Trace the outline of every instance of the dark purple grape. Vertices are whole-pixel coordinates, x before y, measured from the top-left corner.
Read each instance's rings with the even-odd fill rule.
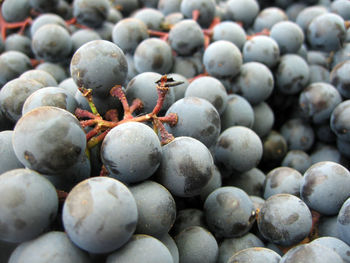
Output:
[[[278,132],[274,130],[271,130],[263,139],[262,141],[263,145],[263,149],[262,164],[266,164],[266,166],[270,169],[273,167],[279,166],[280,163],[286,154],[288,150],[287,142],[285,138]]]
[[[300,196],[300,186],[302,178],[302,174],[296,170],[292,168],[288,167],[277,167],[269,172],[266,176],[264,191],[264,199],[267,199],[273,195],[285,193],[294,195],[298,197]]]
[[[29,96],[26,99],[23,104],[22,111],[22,115],[36,108],[43,106],[54,106],[68,111],[74,114],[77,107],[78,107],[78,103],[72,94],[65,90],[61,88],[55,87],[46,87],[35,91]]]
[[[260,10],[258,1],[254,0],[230,0],[226,1],[226,6],[229,19],[235,21],[242,22],[245,28],[249,28],[253,23]]]
[[[178,120],[175,126],[171,126],[167,124],[165,125],[168,131],[176,137],[183,136],[188,136],[197,139],[209,148],[215,144],[220,132],[221,125],[219,113],[211,103],[204,99],[196,97],[186,97],[177,101],[168,108],[166,115],[173,113],[177,114]]]
[[[277,43],[273,38],[266,36],[256,36],[251,39],[246,41],[244,45],[242,50],[243,58],[244,63],[249,62],[259,62],[266,65],[269,68],[273,68],[279,62],[280,56],[280,52],[279,47]]]
[[[282,159],[281,165],[284,166],[292,168],[296,170],[302,174],[311,166],[312,162],[310,156],[305,152],[301,150],[291,150],[287,152],[287,153],[283,160]]]
[[[107,177],[94,177],[83,181],[75,186],[69,193],[64,203],[62,218],[65,230],[71,240],[79,247],[92,253],[107,253],[115,250],[126,244],[133,234],[136,228],[138,216],[136,201],[128,188],[118,180]]]
[[[0,87],[2,88],[7,82],[16,78],[26,71],[31,69],[32,67],[31,62],[28,56],[27,57],[24,53],[17,51],[5,51],[7,52],[3,52],[0,56],[0,69],[1,67],[0,76]]]
[[[344,101],[337,105],[333,111],[331,115],[330,122],[330,126],[333,132],[336,134],[337,138],[347,141],[350,141],[350,122],[348,121],[350,109],[350,100],[344,100]]]
[[[188,227],[195,226],[199,226],[205,228],[206,228],[206,224],[204,216],[203,211],[198,209],[192,208],[187,208],[178,211],[177,214],[175,222],[171,230],[172,237],[173,236],[175,236]]]
[[[280,8],[276,7],[268,7],[266,8],[261,10],[254,20],[253,28],[255,32],[259,32],[265,29],[270,29],[277,23],[283,21],[287,21],[288,19],[287,15],[286,15],[285,11]]]
[[[181,13],[187,18],[192,18],[193,14],[193,11],[198,10],[199,12],[198,23],[203,27],[209,27],[209,26],[214,18],[215,12],[215,2],[211,0],[182,0],[181,2],[180,9]]]
[[[297,244],[306,237],[307,237],[311,229],[312,223],[312,218],[311,213],[307,205],[302,200],[295,196],[290,194],[276,194],[266,200],[258,215],[257,221],[259,230],[262,236],[269,241],[282,246],[288,246]]]
[[[213,160],[210,152],[204,144],[194,138],[182,136],[177,138],[162,147],[162,158],[160,166],[157,173],[157,180],[171,192],[174,196],[183,197],[190,197],[199,195],[202,189],[206,186],[212,175]]]
[[[204,34],[199,24],[195,21],[191,19],[185,19],[175,24],[169,31],[169,36],[168,40],[171,47],[178,55],[183,56],[191,55],[197,51],[203,48],[204,44]]]
[[[203,57],[203,63],[208,73],[212,76],[218,78],[230,78],[236,76],[240,71],[242,63],[242,56],[241,52],[238,47],[234,44],[226,40],[220,40],[212,43],[205,49]]]
[[[305,172],[300,185],[300,195],[302,199],[311,209],[315,210],[324,215],[334,215],[338,213],[342,205],[349,196],[350,198],[350,172],[344,167],[337,163],[329,161],[322,161],[324,162],[319,162],[313,165]],[[327,192],[327,196],[323,195]]]
[[[211,233],[205,229],[199,226],[193,226],[185,229],[177,235],[174,239],[178,248],[179,254],[179,262],[184,263],[216,263],[218,256],[218,250],[219,252],[217,241]]]
[[[88,27],[96,28],[100,27],[107,18],[109,8],[110,8],[109,2],[106,0],[101,0],[97,1],[91,0],[74,0],[73,3],[73,13],[74,17],[76,17],[78,23],[79,23]]]
[[[161,160],[161,145],[157,135],[150,127],[142,123],[134,122],[129,122],[117,126],[112,129],[103,140],[101,148],[101,159],[106,168],[111,174],[110,176],[119,180],[125,183],[131,183],[143,181],[151,176],[157,169]]]
[[[30,8],[31,10],[30,2],[26,0],[6,0],[2,2],[1,10],[1,14],[6,21],[9,22],[19,22],[25,20],[30,14]]]
[[[87,43],[80,47],[73,55],[70,65],[70,71],[72,77],[79,87],[83,87],[88,89],[92,89],[94,95],[101,97],[107,97],[111,88],[116,85],[123,85],[126,79],[128,70],[125,56],[122,50],[116,44],[103,40],[95,40]]]
[[[281,259],[280,263],[297,263],[301,262],[306,263],[311,263],[315,262],[322,263],[327,263],[331,262],[336,263],[340,263],[344,262],[338,253],[333,250],[322,245],[311,243],[299,245],[289,250]]]
[[[276,82],[276,86],[282,93],[287,94],[296,94],[303,90],[309,82],[309,77],[310,73],[309,66],[303,58],[298,55],[294,54],[287,54],[282,56],[275,72]]]
[[[53,174],[58,173],[74,165],[85,154],[86,142],[85,133],[76,117],[67,111],[56,107],[48,106],[43,106],[30,111],[19,119],[14,129],[13,140],[13,145],[17,158],[27,167],[44,174]]]
[[[31,94],[40,89],[44,87],[41,83],[34,80],[21,78],[16,78],[6,83],[0,91],[0,109],[8,119],[14,123],[19,120],[22,115],[22,108],[25,101]]]
[[[247,248],[236,253],[231,257],[229,259],[226,263],[243,263],[247,262],[252,261],[256,263],[263,263],[267,262],[274,263],[279,263],[281,258],[281,256],[274,251],[270,249],[266,248],[250,247],[252,248]]]
[[[204,66],[202,62],[202,52],[198,52],[190,56],[175,56],[174,59],[173,67],[171,71],[171,72],[175,73],[180,74],[188,78],[193,78],[198,75],[204,72]]]
[[[170,45],[166,42],[160,39],[156,38],[148,38],[144,40],[136,47],[134,55],[134,61],[135,67],[139,73],[150,72],[156,72],[162,74],[169,73],[173,65],[173,58],[171,49]]]
[[[72,243],[69,239],[66,233],[57,231],[53,231],[43,234],[36,238],[26,242],[22,243],[18,246],[16,248],[11,255],[8,263],[19,263],[24,261],[28,263],[44,263],[48,260],[51,262],[67,262],[86,263],[90,262],[89,257],[85,252],[81,250]]]
[[[314,163],[325,161],[331,161],[337,163],[342,164],[344,161],[341,155],[340,151],[338,151],[337,147],[331,144],[324,144],[320,142],[317,142],[317,143],[313,148],[312,152],[310,153],[310,157],[313,165]]]
[[[24,168],[24,166],[18,159],[13,149],[12,143],[12,139],[13,131],[11,130],[5,130],[0,132],[0,157],[1,155],[0,164],[0,174],[9,171],[13,169]]]
[[[173,258],[168,249],[161,241],[151,236],[147,235],[133,235],[130,239],[124,246],[119,249],[108,255],[106,263],[129,263],[133,262],[156,263],[173,263]]]
[[[56,79],[49,73],[45,71],[37,69],[32,69],[34,70],[29,70],[20,75],[20,78],[25,79],[30,79],[35,80],[39,82],[45,87],[57,87],[58,85]]]
[[[211,193],[204,202],[203,209],[208,228],[215,236],[227,238],[239,237],[247,233],[252,227],[255,220],[255,208],[249,196],[242,190],[236,187],[227,186],[225,187],[220,187]]]
[[[168,190],[161,185],[153,181],[148,180],[138,184],[134,185],[129,188],[135,198],[138,210],[138,221],[135,233],[139,234],[143,234],[150,235],[154,237],[161,237],[169,232],[175,221],[176,217],[176,204],[174,199]]]
[[[227,129],[221,133],[218,139],[215,149],[215,159],[218,164],[223,166],[230,171],[235,171],[244,172],[249,170],[257,166],[260,161],[262,157],[263,149],[261,140],[255,132],[248,128],[241,126],[234,126]]]
[[[126,16],[130,15],[132,12],[137,10],[140,6],[140,4],[138,0],[112,0],[113,5],[115,6],[119,6],[119,8],[123,15]]]
[[[58,210],[58,199],[55,187],[43,176],[32,170],[31,169],[14,169],[1,174],[0,179],[0,208],[2,212],[0,216],[1,228],[0,239],[9,242],[18,243],[30,240],[40,235],[53,221],[56,217]]]
[[[272,26],[270,33],[270,37],[271,37],[278,43],[280,51],[281,54],[292,53],[296,53],[300,48],[304,41],[304,33],[300,26],[294,22],[288,21],[281,21]]]
[[[221,116],[221,129],[222,131],[233,126],[242,126],[252,128],[254,121],[254,112],[252,107],[250,103],[243,97],[239,95],[234,94],[230,94],[228,97],[227,104]]]
[[[232,256],[236,253],[244,249],[251,247],[264,247],[264,244],[258,237],[251,233],[247,233],[241,237],[233,238],[227,238],[222,241],[219,245],[219,254],[217,263],[227,263],[231,256]]]
[[[221,174],[218,168],[214,165],[212,169],[213,169],[211,178],[210,179],[206,185],[201,191],[200,196],[202,201],[205,201],[209,194],[218,188],[222,186],[222,181]]]
[[[31,7],[35,9],[36,11],[43,12],[52,12],[57,6],[59,2],[59,0],[30,0],[29,2]]]
[[[330,73],[328,69],[322,66],[318,65],[311,65],[309,66],[310,72],[309,83],[321,82],[330,83]]]
[[[135,50],[139,43],[149,37],[146,24],[142,20],[132,17],[128,17],[130,18],[125,18],[121,20],[113,26],[112,37],[112,41],[116,44],[122,49],[124,53],[134,53]]]
[[[237,23],[232,21],[224,21],[213,27],[212,41],[225,40],[232,42],[234,44],[241,50],[246,40],[246,33],[244,29]],[[245,1],[247,5],[249,1]],[[238,1],[233,1],[236,2]]]
[[[318,223],[318,233],[320,237],[334,237],[339,238],[339,235],[337,227],[337,215],[329,217],[325,216],[323,216],[321,217]]]
[[[158,30],[158,31],[162,30],[162,27],[164,19],[164,14],[160,11],[154,8],[149,8],[145,7],[145,8],[140,9],[133,13],[131,17],[134,18],[141,20],[147,27],[147,29],[154,30]]]
[[[327,13],[318,16],[313,19],[310,23],[307,28],[306,37],[308,42],[313,49],[319,50],[327,52],[339,50],[342,46],[345,40],[346,32],[344,19],[340,16],[336,14],[331,13]]]
[[[249,101],[253,105],[255,105],[266,100],[271,95],[274,88],[274,79],[273,75],[271,71],[268,67],[261,63],[257,62],[247,62],[242,65],[239,75],[235,78],[232,85],[232,89],[234,92],[239,94]]]

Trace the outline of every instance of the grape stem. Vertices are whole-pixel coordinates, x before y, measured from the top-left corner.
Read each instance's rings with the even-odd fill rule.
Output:
[[[87,100],[90,106],[91,112],[78,108],[75,112],[76,117],[80,119],[80,123],[83,128],[89,127],[93,127],[90,131],[86,133],[87,145],[89,150],[101,142],[107,134],[112,128],[124,123],[132,121],[135,122],[152,122],[155,132],[160,134],[162,146],[172,141],[175,138],[164,127],[163,123],[167,123],[171,126],[175,126],[178,120],[177,114],[171,113],[166,116],[158,117],[158,115],[163,106],[165,99],[170,87],[172,87],[183,84],[183,82],[178,82],[164,75],[159,80],[155,82],[158,96],[157,102],[154,108],[150,113],[134,117],[133,114],[136,110],[142,109],[143,105],[142,101],[139,99],[135,99],[130,106],[123,89],[121,85],[117,85],[112,88],[110,92],[111,96],[115,97],[120,100],[124,111],[124,115],[122,120],[118,120],[118,112],[114,109],[108,111],[105,116],[105,119],[102,118],[93,102],[92,90],[81,87],[79,89]]]
[[[1,36],[4,42],[6,39],[6,30],[9,29],[15,29],[19,28],[20,29],[18,33],[21,34],[23,34],[26,27],[32,23],[32,19],[33,18],[29,17],[22,21],[18,22],[8,22],[3,18],[2,13],[2,7],[0,7],[0,20]]]

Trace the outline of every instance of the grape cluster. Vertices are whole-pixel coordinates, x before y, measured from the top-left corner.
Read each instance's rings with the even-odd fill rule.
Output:
[[[350,262],[350,2],[346,0],[310,0],[304,1],[268,0],[2,0],[0,4],[0,263],[63,263],[233,263]]]

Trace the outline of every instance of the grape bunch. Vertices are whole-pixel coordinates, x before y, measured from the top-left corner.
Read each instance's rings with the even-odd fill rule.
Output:
[[[350,2],[346,0],[269,1],[252,0],[0,0],[0,262],[19,263],[115,263],[144,262],[148,263],[319,262],[350,262],[350,66]]]

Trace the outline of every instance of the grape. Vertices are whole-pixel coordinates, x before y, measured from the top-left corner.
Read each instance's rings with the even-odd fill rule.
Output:
[[[304,41],[304,33],[303,31],[298,24],[295,23],[290,21],[281,21],[272,26],[270,33],[270,36],[278,43],[280,51],[281,54],[290,53],[296,53],[300,48]]]
[[[229,186],[225,186],[217,189],[210,194],[204,202],[203,209],[208,228],[217,236],[226,238],[239,237],[247,233],[251,228],[255,220],[255,209],[253,203],[246,192],[238,188]]]
[[[328,122],[326,122],[326,123],[318,125],[315,125],[316,134],[318,139],[322,142],[327,143],[334,143],[336,140],[336,136],[334,132],[332,131],[330,126]]]
[[[171,71],[174,73],[180,74],[188,78],[192,78],[203,72],[204,68],[204,66],[202,62],[202,52],[199,51],[191,56],[175,56],[173,66]]]
[[[252,128],[253,131],[261,138],[265,137],[271,130],[274,124],[275,120],[274,113],[268,103],[264,102],[262,102],[258,104],[253,106],[254,118],[254,122]]]
[[[350,64],[348,60],[339,63],[334,67],[333,68],[330,74],[330,81],[344,98],[349,99],[350,97],[350,92],[349,85],[350,81],[349,76],[345,73],[349,71],[350,65]]]
[[[181,11],[180,10],[181,0],[159,0],[157,5],[157,9],[161,11],[164,15],[167,15]]]
[[[55,174],[74,165],[85,153],[86,141],[85,134],[78,120],[72,114],[65,110],[50,106],[43,106],[30,111],[19,119],[14,129],[13,140],[13,145],[16,156],[25,166],[29,168],[45,174]]]
[[[344,43],[342,48],[335,52],[331,63],[332,69],[332,70],[334,69],[336,65],[349,59],[349,57],[350,43],[346,43],[348,42]],[[334,83],[333,84],[334,86]]]
[[[157,169],[161,160],[161,145],[158,137],[150,127],[142,123],[134,122],[128,122],[114,127],[107,135],[104,139],[101,148],[101,159],[107,169],[111,174],[111,176],[125,183],[138,182],[142,181],[150,177]]]
[[[0,216],[0,227],[1,225],[0,239],[4,241],[17,243],[27,241],[36,237],[42,233],[53,221],[56,217],[58,210],[58,199],[56,191],[53,185],[41,175],[34,171],[29,169],[22,169],[14,169],[1,174],[0,179],[0,208],[2,212]]]
[[[12,34],[8,36],[5,41],[5,51],[17,51],[21,52],[29,57],[33,57],[32,44],[32,42],[30,38],[29,37],[18,34]]]
[[[266,263],[264,262],[278,263],[280,262],[281,256],[272,250],[267,248],[260,248],[252,247],[243,250],[236,253],[231,257],[229,259],[226,263],[241,263],[248,262],[252,260],[256,263]]]
[[[263,140],[263,152],[262,163],[266,164],[266,166],[277,165],[279,164],[286,154],[288,149],[287,142],[285,138],[278,132],[274,130],[273,130],[269,132],[269,133]]]
[[[119,21],[123,19],[123,16],[121,12],[115,8],[110,8],[108,14],[107,18],[107,22],[110,22],[114,24],[118,23]]]
[[[6,21],[9,22],[19,22],[24,20],[29,16],[30,12],[30,5],[29,1],[25,0],[6,0],[2,2],[1,10],[1,14]]]
[[[288,167],[277,167],[269,172],[266,176],[266,180],[264,190],[264,200],[276,194],[283,194],[281,193],[291,194],[300,197],[300,186],[302,178],[302,174],[296,170],[292,168]]]
[[[147,27],[147,29],[156,30],[161,30],[164,19],[164,14],[160,11],[154,8],[149,8],[145,7],[145,8],[140,9],[133,13],[131,17],[134,18],[141,20]]]
[[[153,181],[144,181],[144,182],[131,186],[130,190],[135,198],[138,210],[138,221],[135,233],[139,234],[143,234],[150,235],[154,237],[161,237],[168,233],[175,221],[176,215],[176,206],[175,201],[169,191],[161,185]]]
[[[229,0],[225,3],[227,4],[226,6],[229,19],[235,21],[240,21],[244,24],[242,25],[246,28],[249,28],[253,23],[260,10],[258,1],[254,0]]]
[[[204,52],[203,59],[203,63],[206,69],[211,76],[218,78],[230,78],[236,76],[240,71],[242,63],[242,55],[238,47],[234,44],[228,41],[224,40],[220,40],[214,42],[210,44]]]
[[[100,27],[102,24],[107,18],[109,7],[110,7],[108,1],[106,0],[95,1],[91,0],[74,0],[73,3],[73,15],[75,16],[79,24],[85,25],[89,27],[96,28]]]
[[[286,139],[289,150],[301,150],[306,151],[310,150],[315,140],[315,135],[313,130],[310,124],[303,120],[299,118],[293,118],[286,121],[281,127],[280,132],[282,136]]]
[[[36,31],[42,26],[48,24],[55,24],[60,26],[69,31],[64,19],[58,15],[57,14],[49,13],[44,13],[35,18],[32,23],[30,29],[30,35],[33,37]]]
[[[217,263],[227,263],[231,256],[232,256],[236,253],[250,247],[264,247],[264,244],[258,237],[251,233],[247,233],[241,237],[235,238],[227,238],[222,241],[219,246],[219,255]]]
[[[294,54],[286,54],[281,57],[280,61],[276,70],[276,81],[277,87],[282,93],[287,94],[296,94],[303,90],[309,82],[309,78],[310,72],[309,67],[307,63],[303,58],[298,55]]]
[[[173,89],[175,98],[174,102],[185,97],[185,94],[186,90],[190,83],[186,77],[180,74],[174,73],[169,73],[171,74],[167,74],[168,78],[172,78],[176,80],[176,81],[183,82],[183,83],[177,86]]]
[[[318,65],[311,65],[309,66],[310,72],[309,83],[322,82],[330,83],[330,74],[329,70],[322,66]]]
[[[296,22],[303,30],[305,34],[307,30],[307,28],[308,26],[313,19],[314,18],[322,14],[328,13],[327,7],[319,5],[316,5],[314,6],[305,7],[297,16],[296,18]]]
[[[299,14],[303,9],[307,8],[307,7],[306,3],[300,2],[295,2],[297,3],[293,3],[286,8],[286,13],[290,21],[296,22],[296,19]]]
[[[48,62],[43,62],[45,63],[39,64],[36,68],[36,69],[45,71],[52,75],[56,80],[58,83],[62,81],[68,77],[68,76],[65,70],[61,65]]]
[[[267,199],[264,204],[259,213],[257,221],[259,230],[262,236],[269,241],[279,245],[286,246],[295,245],[304,239],[310,232],[312,224],[312,218],[311,213],[307,205],[302,200],[295,196],[290,194],[276,194]]]
[[[173,258],[173,263],[179,263],[179,252],[176,244],[174,240],[169,234],[166,234],[159,238],[158,238],[169,250]]]
[[[191,137],[182,136],[177,138],[162,147],[162,158],[160,166],[157,173],[157,180],[171,192],[174,196],[183,197],[191,197],[200,194],[201,190],[205,187],[212,175],[213,160],[210,152],[204,144],[197,140]]]
[[[72,43],[71,38],[67,30],[58,25],[52,24],[48,24],[40,27],[35,33],[32,38],[32,45],[33,51],[38,58],[43,59],[50,62],[57,62],[62,61],[68,58],[71,53],[72,47]]]
[[[112,42],[112,33],[114,25],[113,23],[106,21],[99,27],[95,29],[94,29],[96,33],[98,33],[100,37],[104,40]]]
[[[337,138],[347,141],[350,141],[350,135],[349,130],[350,130],[348,118],[349,115],[348,112],[350,108],[350,100],[345,100],[336,106],[331,115],[330,122],[330,126],[333,132],[336,134]]]
[[[52,231],[44,234],[32,240],[23,243],[16,247],[11,256],[8,263],[18,263],[22,262],[33,263],[43,263],[49,261],[53,263],[65,262],[70,263],[70,262],[81,263],[86,263],[90,262],[88,255],[78,248],[71,242],[66,234],[62,232],[58,231]]]
[[[65,230],[71,240],[78,246],[83,249],[93,253],[106,253],[111,252],[121,247],[130,239],[136,228],[138,216],[136,202],[132,194],[128,188],[118,180],[107,177],[94,177],[85,180],[75,186],[69,193],[64,203],[62,218]]]
[[[246,41],[244,45],[242,50],[243,58],[244,63],[249,62],[259,62],[266,65],[267,67],[272,68],[279,62],[280,56],[280,52],[279,47],[277,43],[273,38],[266,36],[255,36],[251,39]]]
[[[45,71],[37,69],[32,69],[34,70],[29,70],[20,75],[20,78],[25,79],[32,79],[39,82],[45,87],[57,87],[58,85],[56,79],[49,73]]]
[[[344,242],[337,238],[333,237],[320,237],[322,238],[318,238],[312,241],[312,244],[318,244],[330,248],[340,255],[344,261],[345,262],[350,262],[350,246],[348,245]]]
[[[331,249],[322,245],[311,243],[305,244],[297,246],[289,250],[281,259],[280,263],[297,263],[301,262],[306,263],[311,263],[315,262],[324,263],[332,262],[335,263],[339,263],[344,262],[337,252]]]
[[[144,40],[136,47],[134,55],[134,61],[135,67],[139,73],[148,72],[150,71],[155,72],[162,74],[169,73],[173,65],[173,60],[172,53],[170,45],[166,42],[160,39],[156,38],[148,38]]]
[[[308,26],[306,36],[308,42],[313,49],[315,49],[328,52],[332,51],[336,51],[340,49],[345,41],[346,31],[343,18],[339,15],[330,13],[326,13],[318,16],[313,19]]]
[[[273,90],[274,86],[274,78],[271,71],[268,67],[261,63],[257,62],[247,62],[242,65],[240,73],[234,80],[232,86],[233,91],[239,94],[249,101],[253,106],[267,99],[271,94]]]
[[[246,40],[246,33],[244,29],[237,23],[232,21],[224,21],[214,26],[213,30],[212,41],[225,40],[232,42],[234,44],[241,50]]]
[[[288,18],[285,12],[281,8],[275,7],[269,7],[260,11],[258,15],[256,17],[254,21],[253,28],[255,32],[259,32],[265,29],[270,29],[277,23],[282,21],[286,21],[289,19]]]
[[[198,23],[203,27],[208,27],[211,23],[214,18],[215,12],[215,1],[209,0],[182,0],[181,2],[180,9],[181,13],[186,17],[184,18],[192,18],[193,12],[193,11],[198,10],[199,12]]]
[[[73,55],[70,65],[70,71],[72,77],[79,87],[82,87],[93,90],[93,94],[99,97],[104,97],[108,96],[110,90],[115,84],[123,85],[127,75],[127,62],[123,52],[116,44],[103,40],[95,40],[87,43],[80,47]]]
[[[169,31],[169,36],[168,40],[171,47],[177,54],[183,56],[190,55],[203,48],[204,44],[204,35],[200,26],[197,22],[191,19],[185,19],[175,24]],[[188,37],[190,34],[191,38]]]
[[[235,173],[230,176],[225,183],[225,185],[230,186],[238,187],[244,191],[249,195],[262,196],[265,182],[266,178],[265,174],[259,169],[255,168],[252,168],[252,169],[242,173]]]
[[[22,115],[22,108],[25,101],[31,94],[40,89],[44,87],[41,83],[34,80],[17,78],[6,83],[0,91],[0,109],[8,119],[14,123],[19,120]]]
[[[165,16],[164,20],[164,24],[167,25],[173,25],[177,23],[178,22],[183,21],[181,20],[185,19],[183,14],[180,12],[174,12],[176,13],[171,13],[166,16]]]
[[[186,209],[178,210],[175,222],[172,228],[171,229],[172,236],[176,236],[185,229],[189,227],[195,226],[199,226],[206,229],[206,225],[203,211],[198,209],[192,208],[188,208]]]
[[[310,155],[311,161],[312,159],[312,164],[323,161],[332,161],[341,164],[343,161],[341,154],[338,150],[336,146],[324,144],[320,142],[318,142],[313,149],[313,150]]]
[[[121,20],[113,26],[112,37],[112,41],[116,44],[122,49],[124,53],[134,53],[135,50],[139,43],[149,37],[146,24],[142,20],[135,18],[131,17],[129,18],[125,18]]]
[[[24,168],[23,164],[19,161],[14,152],[12,144],[12,139],[13,131],[11,130],[5,130],[0,132],[0,157],[1,155],[0,164],[0,174],[9,171],[13,169],[22,168]]]
[[[221,174],[218,168],[214,165],[212,169],[213,169],[212,175],[209,181],[206,185],[201,191],[200,196],[202,201],[205,201],[209,194],[218,188],[222,186],[222,181]]]
[[[0,86],[1,88],[9,81],[14,79],[18,77],[24,72],[32,68],[31,63],[29,57],[24,54],[24,53],[17,51],[5,51],[7,52],[3,52],[0,56],[0,69],[1,67],[0,76]]]
[[[202,143],[209,148],[215,144],[220,132],[220,116],[214,106],[206,100],[201,98],[195,97],[186,97],[179,100],[170,106],[165,115],[172,113],[176,113],[178,117],[177,123],[175,126],[165,125],[168,131],[176,137],[183,136],[189,136],[198,140]]]
[[[337,163],[329,161],[322,161],[324,162],[319,162],[311,166],[304,174],[300,188],[300,195],[303,200],[310,208],[319,212],[325,215],[334,215],[338,213],[342,205],[349,196],[350,174],[346,168]],[[328,193],[326,198],[323,193]]]
[[[296,170],[302,174],[311,166],[312,162],[310,156],[305,152],[301,150],[291,150],[289,151],[288,151],[281,163],[282,166],[286,166],[292,168]]]
[[[141,99],[143,106],[141,112],[146,113],[152,112],[157,103],[158,96],[155,82],[161,78],[161,74],[154,72],[145,72],[137,75],[131,79],[126,88],[126,96],[130,104],[136,98]],[[167,94],[162,108],[160,113],[164,113],[174,102],[174,90],[170,87],[168,94]]]
[[[76,100],[73,95],[72,95],[67,91],[61,88],[55,87],[46,87],[38,90],[34,92],[29,96],[27,98],[24,102],[22,109],[22,115],[32,110],[41,106],[54,106],[68,111],[73,114],[78,106],[78,102]]]
[[[243,172],[247,171],[255,167],[259,163],[262,156],[263,150],[262,143],[260,139],[255,132],[248,128],[241,126],[235,126],[228,128],[221,133],[218,139],[217,143],[215,147],[215,159],[217,163],[223,166],[230,171],[234,171]]]
[[[112,253],[107,257],[106,263],[130,263],[134,262],[155,263],[173,263],[173,259],[171,254],[167,247],[163,243],[157,239],[151,236],[145,235],[134,235],[123,247]]]
[[[203,228],[199,226],[193,226],[185,229],[181,232],[174,238],[179,250],[179,261],[185,263],[216,263],[218,256],[218,245],[216,240],[210,232]]]
[[[92,30],[88,29],[82,29],[75,31],[71,36],[71,37],[73,48],[72,48],[74,52],[87,42],[95,40],[101,40],[101,38],[98,33]]]

